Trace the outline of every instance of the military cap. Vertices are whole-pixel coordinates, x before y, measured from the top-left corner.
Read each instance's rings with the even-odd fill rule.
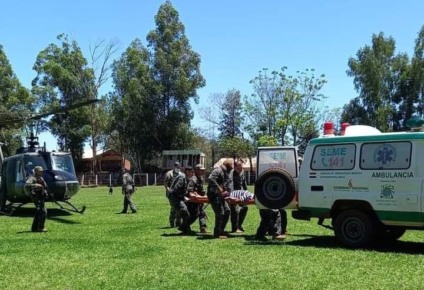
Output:
[[[205,168],[202,164],[198,164],[194,167],[197,169],[201,170],[205,170]]]

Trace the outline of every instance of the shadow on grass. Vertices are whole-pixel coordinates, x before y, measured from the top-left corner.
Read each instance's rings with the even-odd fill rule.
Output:
[[[265,239],[258,239],[254,236],[256,235],[251,235],[247,236],[244,236],[245,240],[245,245],[259,245],[263,246],[272,245],[285,245],[287,240],[275,240],[270,237],[268,237]]]
[[[32,234],[36,235],[47,234],[46,232],[34,232],[30,230],[26,230],[28,231],[20,231],[16,233],[19,234]]]
[[[424,255],[424,243],[415,242],[398,240],[399,241],[393,241],[393,242],[380,245],[370,250],[374,250],[380,252],[391,252],[409,254],[417,254]]]
[[[329,225],[320,225],[320,226],[333,231],[334,230],[333,226]]]
[[[198,240],[210,240],[215,239],[219,240],[219,238],[214,237],[212,233],[206,233],[208,234],[198,232],[188,233],[176,232],[178,233],[164,233],[160,235],[163,237],[179,237],[188,236],[197,237]],[[246,238],[246,236],[244,235],[231,235],[231,234],[227,236],[227,239],[242,238]]]
[[[209,233],[211,234],[202,234],[198,235],[198,240],[213,240],[211,239],[221,240],[218,238],[213,236],[213,234]],[[226,239],[222,239],[224,240],[229,239],[246,238],[246,236],[244,235],[233,235],[229,234]]]
[[[303,235],[289,235],[287,240],[284,243],[285,245],[303,247],[327,248],[331,249],[342,248],[348,250],[355,250],[343,247],[337,243],[334,236]],[[413,254],[424,255],[424,243],[415,242],[398,240],[397,241],[387,242],[382,242],[365,249],[366,251],[385,252],[390,252],[408,254]],[[304,239],[299,239],[293,240],[289,237],[308,237]]]
[[[48,219],[51,220],[55,221],[59,223],[66,224],[81,224],[80,222],[69,220],[59,217],[55,216],[52,216],[48,215]]]
[[[194,232],[192,233],[186,233],[179,232],[175,233],[164,233],[160,235],[163,237],[175,237],[190,236],[194,236],[194,237],[198,235],[201,235],[199,234]]]
[[[14,210],[12,215],[8,216],[12,218],[15,217],[32,217],[34,216],[35,208],[33,207],[22,207]],[[54,217],[65,216],[69,216],[73,215],[69,211],[61,209],[55,208],[47,208],[47,217],[50,219]]]

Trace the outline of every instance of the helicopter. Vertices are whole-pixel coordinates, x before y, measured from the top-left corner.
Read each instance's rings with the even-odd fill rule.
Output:
[[[30,135],[26,138],[27,146],[18,148],[15,155],[4,158],[1,146],[5,144],[0,142],[0,161],[1,165],[0,174],[0,214],[6,215],[10,215],[17,209],[24,205],[32,202],[31,194],[25,184],[27,177],[33,174],[34,167],[39,166],[43,167],[43,177],[46,182],[51,195],[46,201],[55,203],[61,209],[82,214],[86,208],[84,205],[80,210],[69,201],[79,190],[79,186],[71,154],[68,152],[47,151],[45,145],[40,148],[38,138],[33,134],[33,124]],[[35,114],[13,114],[4,120],[0,120],[0,127],[11,124],[31,122],[44,118],[50,115],[61,113],[94,103],[99,99],[88,100],[69,107],[47,113]]]

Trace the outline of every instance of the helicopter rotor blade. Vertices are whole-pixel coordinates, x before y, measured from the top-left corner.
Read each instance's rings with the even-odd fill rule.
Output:
[[[31,120],[38,120],[48,116],[65,112],[72,110],[88,105],[96,103],[100,101],[99,99],[93,99],[91,100],[90,100],[78,103],[74,105],[72,105],[68,107],[63,107],[59,109],[53,110],[49,112],[45,113],[35,114],[29,117],[28,119]]]
[[[28,113],[8,112],[1,112],[0,115],[0,128],[5,126],[8,125],[20,123],[23,123],[26,119],[29,114]]]
[[[39,113],[35,114],[27,112],[0,112],[0,128],[6,127],[6,126],[14,124],[19,124],[23,125],[29,120],[38,120],[48,116],[65,112],[98,102],[100,99],[93,99],[91,100],[85,101],[72,105],[68,107],[62,107],[59,109],[53,110],[49,112],[45,113]]]

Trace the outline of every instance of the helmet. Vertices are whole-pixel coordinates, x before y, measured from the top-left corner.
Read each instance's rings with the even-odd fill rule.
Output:
[[[36,166],[34,169],[35,172],[38,172],[36,171],[40,172],[41,171],[42,173],[43,169],[41,166]]]

